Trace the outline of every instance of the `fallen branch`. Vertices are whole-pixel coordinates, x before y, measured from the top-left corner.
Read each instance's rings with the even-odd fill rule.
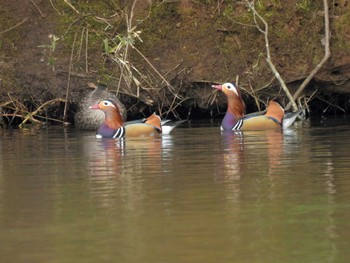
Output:
[[[29,120],[35,120],[34,117],[34,116],[38,114],[38,112],[44,108],[45,107],[49,105],[53,104],[57,102],[66,102],[66,100],[58,98],[46,102],[40,106],[34,111],[28,114],[24,119],[19,126],[19,128],[22,128],[25,123]]]

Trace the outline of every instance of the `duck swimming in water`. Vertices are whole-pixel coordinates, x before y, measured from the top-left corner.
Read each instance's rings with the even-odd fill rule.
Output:
[[[243,100],[241,94],[240,90],[232,83],[225,83],[221,85],[212,85],[212,87],[218,90],[223,92],[227,97],[228,104],[227,111],[222,121],[221,126],[221,130],[225,131],[228,130],[237,131],[260,130],[278,129],[285,128],[289,127],[294,121],[301,111],[286,115],[281,105],[275,101],[271,100],[268,105],[265,111],[253,113],[245,115],[245,105]]]

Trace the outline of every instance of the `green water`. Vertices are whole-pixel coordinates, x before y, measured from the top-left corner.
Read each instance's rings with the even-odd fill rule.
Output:
[[[82,132],[72,129],[55,128],[32,130],[1,130],[0,136],[0,262],[150,262],[202,262],[350,262],[350,135],[350,120],[319,121],[297,126],[283,133],[275,132],[252,132],[241,134],[221,134],[217,123],[204,122],[188,124],[161,138],[131,139],[121,143],[111,140],[96,139],[93,132]]]

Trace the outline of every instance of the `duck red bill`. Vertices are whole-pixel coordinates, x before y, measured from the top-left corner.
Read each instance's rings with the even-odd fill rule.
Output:
[[[99,104],[96,104],[91,106],[90,105],[89,109],[100,109],[100,108]]]
[[[222,89],[222,85],[212,85],[211,87],[221,91]]]

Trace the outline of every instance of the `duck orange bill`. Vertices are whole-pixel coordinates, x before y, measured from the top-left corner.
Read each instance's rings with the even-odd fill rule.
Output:
[[[89,107],[89,109],[100,109],[100,108],[99,104],[95,104],[95,105]]]
[[[222,85],[212,85],[211,87],[216,89],[222,91]]]

